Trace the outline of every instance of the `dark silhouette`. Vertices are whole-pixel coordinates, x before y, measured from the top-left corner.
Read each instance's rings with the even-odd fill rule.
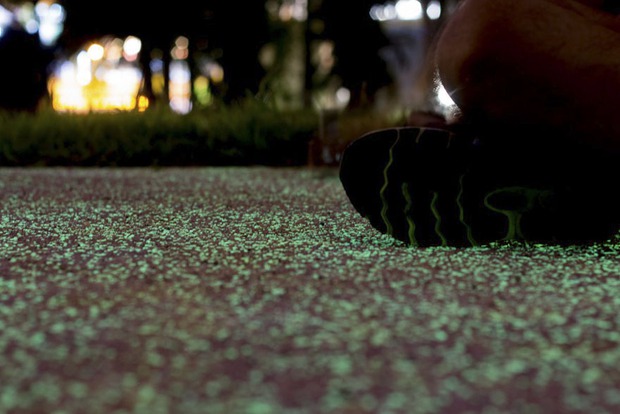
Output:
[[[319,12],[323,17],[325,24],[324,36],[334,41],[335,46],[334,51],[336,61],[334,73],[342,79],[342,85],[351,91],[351,97],[349,107],[354,108],[371,104],[380,89],[391,84],[393,80],[390,74],[385,61],[381,58],[381,50],[390,43],[377,22],[371,19],[369,12],[376,0],[357,0],[353,2],[344,2],[340,0],[325,0]]]
[[[36,111],[41,100],[46,94],[47,68],[50,62],[49,53],[42,47],[37,36],[29,34],[18,25],[14,24],[8,27],[0,38],[0,97],[0,108],[9,111],[27,111],[32,112]]]
[[[260,65],[259,58],[260,49],[269,41],[269,22],[264,2],[254,0],[245,2],[241,5],[237,2],[226,0],[214,0],[212,10],[213,14],[209,24],[211,49],[215,54],[215,58],[222,66],[224,70],[224,87],[221,92],[224,103],[232,103],[254,95],[258,92],[262,80],[266,74],[265,69]]]

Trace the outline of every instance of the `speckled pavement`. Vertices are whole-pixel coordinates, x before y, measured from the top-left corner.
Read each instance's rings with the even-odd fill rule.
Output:
[[[0,169],[0,413],[141,413],[206,414],[399,413],[620,413],[620,246],[613,243],[581,247],[499,246],[465,249],[446,248],[410,249],[375,232],[349,205],[333,169],[247,167],[243,168],[140,169]]]

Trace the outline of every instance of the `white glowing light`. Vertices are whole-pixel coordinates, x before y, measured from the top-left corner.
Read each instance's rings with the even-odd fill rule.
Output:
[[[428,18],[432,20],[436,20],[440,18],[442,13],[441,3],[437,0],[432,0],[428,5],[426,11]]]
[[[35,5],[35,12],[39,18],[42,16],[46,15],[49,9],[50,5],[47,3],[40,1]]]
[[[443,85],[444,84],[440,84],[437,89],[437,97],[440,103],[444,106],[454,106],[455,104],[453,100]]]
[[[383,6],[379,5],[373,5],[370,10],[369,13],[370,17],[374,20],[379,21],[384,21]]]
[[[62,32],[62,28],[55,24],[49,24],[42,21],[39,28],[39,36],[41,43],[47,46],[53,45]]]
[[[189,66],[185,60],[175,60],[170,63],[169,70],[169,96],[170,106],[172,110],[178,113],[185,114],[190,112],[192,108],[191,97],[191,75]]]
[[[128,36],[125,40],[123,45],[123,49],[124,53],[128,56],[135,56],[139,54],[141,50],[142,45],[141,40],[134,36]]]
[[[27,33],[31,34],[36,34],[39,30],[39,24],[36,20],[32,19],[31,19],[26,22],[25,21],[24,27]]]
[[[65,81],[69,81],[69,80],[74,78],[75,76],[75,65],[70,61],[66,61],[61,64],[59,69],[58,72],[58,76],[61,80]]]
[[[303,21],[307,20],[307,13],[308,7],[307,0],[295,0],[293,6],[292,15],[295,20],[299,21]]]
[[[349,103],[351,95],[351,93],[349,89],[342,87],[336,91],[336,99],[337,103],[344,107]]]
[[[87,53],[89,57],[92,61],[98,61],[102,59],[104,55],[104,47],[99,44],[95,43],[88,47]]]
[[[185,62],[170,62],[170,73],[169,75],[171,83],[172,82],[182,83],[190,81],[191,76],[188,64]]]
[[[397,18],[398,17],[396,9],[396,6],[392,3],[388,3],[383,7],[383,11],[384,19],[387,20],[393,20]]]
[[[419,0],[400,0],[395,3],[393,2],[388,2],[384,4],[377,4],[371,7],[369,14],[373,20],[382,22],[395,20],[412,21],[420,21],[424,16],[424,8]],[[441,7],[438,0],[433,0],[429,5],[429,7],[426,12],[430,19],[437,19],[441,13]]]
[[[91,65],[91,61],[86,51],[81,51],[77,56],[76,60],[77,64],[76,78],[78,83],[83,86],[87,85],[91,82],[92,78]]]
[[[372,19],[377,21],[384,22],[390,20],[394,20],[398,18],[396,11],[396,6],[392,3],[387,3],[385,4],[377,4],[371,7],[369,14]]]
[[[419,20],[423,18],[423,8],[421,3],[417,0],[400,0],[396,3],[395,7],[397,15],[400,20]]]
[[[1,35],[3,28],[4,28],[10,25],[13,19],[13,14],[8,10],[0,5],[0,35]]]
[[[105,73],[104,80],[105,84],[105,93],[102,98],[101,107],[106,108],[115,108],[125,110],[129,110],[134,108],[136,104],[135,99],[139,91],[139,87],[142,77],[141,73],[137,67],[120,67],[109,70]]]
[[[57,3],[50,4],[44,1],[39,1],[35,6],[34,11],[39,23],[38,26],[39,37],[42,43],[47,46],[53,45],[63,31],[63,25],[65,18],[65,12],[63,7]]]
[[[46,15],[46,19],[55,20],[53,21],[59,22],[63,22],[65,19],[65,11],[63,7],[59,4],[57,3],[52,3],[54,4],[50,5],[48,11]]]
[[[434,81],[435,103],[437,108],[447,119],[451,119],[460,112],[458,107],[444,86],[439,77],[437,73],[435,73]]]

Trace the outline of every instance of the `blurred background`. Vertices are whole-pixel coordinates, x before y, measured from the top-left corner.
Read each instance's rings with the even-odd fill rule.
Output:
[[[379,0],[209,0],[203,1],[177,0],[168,4],[142,0],[94,2],[79,0],[40,0],[36,2],[0,0],[0,110],[34,112],[50,108],[57,112],[80,113],[115,111],[145,111],[155,107],[167,106],[175,112],[185,114],[199,108],[229,104],[250,97],[257,97],[283,109],[313,108],[325,111],[368,108],[384,111],[428,111],[439,93],[427,57],[435,36],[456,5],[457,0],[402,0],[383,2]]]

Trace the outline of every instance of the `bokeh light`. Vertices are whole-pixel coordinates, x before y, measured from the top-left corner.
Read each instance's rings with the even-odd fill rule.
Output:
[[[428,4],[426,11],[428,18],[432,20],[436,20],[440,18],[442,13],[442,7],[440,1],[436,0],[431,0]]]
[[[52,107],[57,111],[82,113],[127,110],[145,110],[149,101],[139,96],[142,83],[142,71],[136,61],[141,47],[141,41],[137,37],[128,36],[125,40],[109,37],[87,44],[69,59],[57,65],[58,69],[50,77],[49,88],[52,99]]]
[[[140,39],[134,36],[128,36],[125,40],[123,44],[123,57],[128,61],[135,61],[140,53],[142,47],[142,43]]]
[[[183,59],[187,59],[189,55],[189,39],[184,36],[180,36],[175,39],[174,45],[171,51],[171,55],[173,59],[181,60]]]
[[[399,0],[395,2],[388,2],[384,4],[376,4],[372,6],[369,13],[372,19],[377,21],[384,22],[395,20],[417,22],[423,20],[425,14],[431,20],[436,20],[440,18],[442,14],[442,8],[440,0],[433,0],[429,2],[425,11],[422,3],[418,0]]]
[[[144,111],[152,104],[142,93],[143,81],[143,73],[139,57],[141,53],[149,53],[142,50],[142,42],[140,38],[130,35],[124,39],[108,36],[87,44],[66,61],[57,63],[57,68],[50,78],[49,89],[53,107],[56,111],[81,113],[132,110]],[[203,70],[204,79],[198,77],[194,83],[188,61],[189,53],[189,38],[182,36],[178,36],[169,52],[172,59],[168,67],[168,82],[166,95],[166,69],[162,51],[157,49],[150,51],[149,67],[151,76],[151,87],[154,96],[168,100],[172,110],[179,113],[189,113],[192,108],[192,91],[198,95],[197,102],[208,104],[212,99],[209,88],[211,84],[221,82],[223,77],[221,66],[213,63],[207,64]]]
[[[35,14],[38,21],[38,30],[40,39],[43,45],[50,46],[54,44],[62,32],[65,18],[65,10],[59,3],[50,3],[43,1],[39,1],[35,7]]]
[[[188,113],[192,110],[191,97],[191,73],[188,65],[185,60],[175,60],[170,63],[170,73],[169,96],[171,109],[178,113]]]
[[[13,14],[8,10],[1,5],[0,6],[0,37],[2,36],[5,30],[11,23],[13,19]]]
[[[395,6],[396,12],[398,19],[403,20],[420,20],[423,16],[423,9],[421,3],[417,0],[399,0]]]
[[[64,29],[65,13],[64,9],[60,4],[50,1],[40,0],[35,4],[28,2],[24,2],[9,9],[0,5],[0,38],[4,34],[9,26],[14,23],[18,24],[28,33],[33,35],[37,33],[42,44],[47,47],[53,46]]]
[[[170,64],[169,71],[169,104],[172,110],[178,113],[186,114],[190,112],[192,108],[191,96],[192,90],[192,86],[191,71],[187,59],[189,56],[189,39],[184,36],[180,36],[175,39],[173,48],[170,52],[173,60]]]
[[[89,57],[91,61],[98,61],[102,59],[104,55],[104,50],[103,46],[97,43],[94,43],[88,47],[87,51],[88,57]]]
[[[284,0],[280,1],[270,0],[266,4],[266,8],[272,17],[285,22],[294,20],[297,21],[306,21],[308,18],[308,0]]]

